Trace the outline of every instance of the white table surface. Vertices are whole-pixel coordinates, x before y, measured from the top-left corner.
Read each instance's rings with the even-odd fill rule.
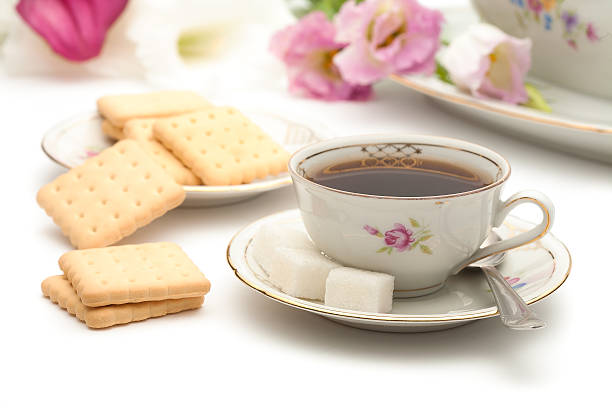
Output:
[[[612,277],[609,263],[612,197],[612,167],[542,148],[446,113],[417,93],[387,81],[377,86],[375,100],[364,103],[328,103],[291,97],[280,87],[223,96],[232,103],[261,105],[268,109],[325,122],[338,135],[378,132],[414,132],[457,137],[485,145],[507,157],[513,166],[505,194],[527,188],[541,190],[551,197],[557,208],[553,233],[567,244],[573,258],[573,270],[567,282],[557,292],[532,307],[550,326],[539,332],[507,331],[495,317],[450,330],[420,334],[386,334],[349,328],[268,300],[239,282],[227,264],[225,253],[228,241],[239,228],[263,216],[297,206],[291,187],[237,205],[208,209],[176,209],[120,242],[173,241],[180,244],[213,284],[202,309],[103,330],[91,330],[42,296],[39,283],[47,276],[60,273],[56,260],[72,247],[35,201],[36,191],[65,170],[46,158],[39,146],[43,132],[60,119],[94,107],[94,100],[102,94],[147,90],[145,83],[113,80],[23,79],[0,77],[0,107],[3,129],[2,175],[4,187],[2,195],[3,265],[2,313],[0,405],[6,407],[36,403],[40,406],[175,406],[179,404],[223,406],[236,402],[246,405],[312,405],[331,400],[342,405],[376,403],[406,406],[479,405],[542,405],[557,401],[577,401],[605,395],[610,376],[599,368],[610,365],[610,338],[608,326]],[[522,207],[514,213],[536,222],[536,213]]]

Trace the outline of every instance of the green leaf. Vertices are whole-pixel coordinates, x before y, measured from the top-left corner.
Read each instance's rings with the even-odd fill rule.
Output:
[[[392,248],[390,247],[388,247],[388,255],[391,255],[392,251]]]
[[[340,9],[343,4],[346,0],[310,0],[308,1],[302,1],[300,6],[291,8],[291,11],[299,18],[300,18],[309,13],[315,11],[321,11],[325,13],[330,20]],[[363,0],[359,0],[355,2],[358,3]]]
[[[419,240],[420,242],[425,241],[433,237],[433,235],[428,235],[421,237]]]
[[[438,78],[442,81],[452,85],[454,85],[453,81],[451,80],[450,75],[444,66],[442,66],[436,59],[436,68],[435,73]]]
[[[375,252],[380,253],[387,251],[389,248],[385,246],[386,247],[382,247]]]
[[[423,253],[431,255],[432,253],[431,249],[426,245],[422,245],[422,243],[419,247],[420,249]]]
[[[539,91],[534,85],[529,83],[525,83],[525,88],[529,98],[527,102],[526,102],[521,105],[549,113],[553,111],[546,101]]]
[[[421,225],[418,221],[413,218],[410,218],[410,225],[411,225],[415,228],[419,228]]]
[[[383,237],[383,234],[381,232],[377,232],[375,235],[378,237]]]

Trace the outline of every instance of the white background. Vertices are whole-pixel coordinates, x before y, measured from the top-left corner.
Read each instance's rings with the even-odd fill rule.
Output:
[[[265,215],[297,206],[290,187],[235,205],[210,209],[176,209],[124,240],[122,244],[164,240],[178,242],[212,282],[212,288],[202,309],[104,330],[91,330],[42,296],[39,283],[49,275],[58,274],[57,258],[72,247],[35,201],[37,189],[65,171],[45,156],[39,147],[42,134],[55,123],[78,112],[94,109],[95,99],[104,94],[148,90],[141,82],[110,80],[31,79],[0,77],[0,105],[3,147],[1,166],[3,184],[1,208],[3,278],[0,298],[2,309],[0,405],[6,407],[34,404],[41,406],[176,406],[180,404],[222,406],[237,403],[245,405],[303,405],[326,404],[390,406],[548,405],[554,402],[593,403],[608,394],[611,337],[608,330],[612,275],[608,261],[611,246],[612,166],[557,153],[447,113],[417,93],[385,80],[376,87],[376,99],[365,103],[328,103],[290,97],[280,84],[228,94],[208,95],[206,89],[198,89],[213,100],[245,105],[256,105],[301,118],[312,118],[329,126],[337,136],[373,132],[414,132],[456,137],[485,145],[504,155],[513,164],[505,195],[526,188],[544,191],[555,203],[557,219],[551,231],[569,247],[574,265],[568,281],[555,293],[532,307],[550,326],[539,332],[511,332],[494,318],[445,331],[420,334],[388,334],[348,328],[316,316],[278,304],[245,287],[233,274],[225,259],[226,243],[239,228]],[[535,214],[521,207],[515,214],[536,221]]]

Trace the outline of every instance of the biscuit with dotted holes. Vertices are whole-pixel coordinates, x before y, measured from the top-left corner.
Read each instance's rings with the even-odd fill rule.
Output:
[[[94,308],[86,306],[82,303],[70,283],[63,274],[46,278],[42,283],[41,287],[43,294],[51,300],[86,324],[89,328],[104,328],[112,326],[146,319],[198,308],[203,304],[204,296],[178,299],[174,299],[117,305],[112,305]]]
[[[185,198],[185,192],[134,140],[123,140],[104,150],[98,155],[87,160],[83,164],[68,171],[40,189],[37,195],[38,203],[61,229],[75,247],[81,249],[107,246],[120,240],[181,204]]]
[[[124,139],[124,135],[122,129],[113,125],[109,120],[103,119],[101,127],[102,127],[102,132],[109,137],[115,140],[120,140]]]
[[[182,250],[179,246],[173,243],[164,242],[70,251],[59,258],[60,269],[71,283],[84,305],[94,307],[107,305],[202,296],[210,290],[210,282]]]
[[[128,94],[103,96],[97,100],[97,107],[101,116],[118,128],[122,128],[128,120],[136,118],[146,118],[172,116],[208,108],[212,106],[209,102],[199,95],[193,92],[187,91],[159,91],[150,93],[138,94]]]
[[[202,181],[178,159],[160,143],[153,137],[153,125],[157,119],[134,119],[126,122],[122,132],[125,138],[138,141],[141,147],[169,174],[173,177],[176,182],[182,185],[201,185]]]
[[[235,109],[230,107],[216,107],[208,110],[157,120],[154,127],[154,136],[199,177],[205,185],[234,185],[252,182],[256,178],[263,178],[286,171],[289,153],[267,135],[257,126],[246,117]]]

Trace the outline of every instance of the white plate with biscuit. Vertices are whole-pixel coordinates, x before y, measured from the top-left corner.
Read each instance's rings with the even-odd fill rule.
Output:
[[[316,314],[345,325],[371,330],[393,332],[420,332],[446,329],[498,315],[497,307],[484,276],[479,269],[467,269],[449,278],[444,287],[433,294],[407,299],[393,299],[391,313],[374,313],[343,309],[329,306],[320,301],[300,298],[283,292],[265,277],[269,275],[253,258],[253,238],[262,225],[277,224],[289,228],[304,228],[298,209],[282,212],[259,219],[238,232],[231,241],[227,250],[227,261],[240,281],[261,294],[285,305]],[[551,234],[547,234],[541,239],[533,243],[508,252],[505,261],[498,267],[501,273],[529,305],[550,295],[564,283],[571,269],[571,257],[565,245]],[[508,238],[532,227],[531,223],[509,215],[503,226],[495,231],[503,238]]]
[[[100,152],[113,144],[115,140],[105,135],[102,129],[103,118],[97,112],[93,111],[77,115],[61,122],[45,133],[41,144],[43,151],[54,161],[68,169],[82,164],[87,159],[95,156]],[[227,185],[182,185],[186,192],[186,199],[182,205],[188,207],[206,207],[224,205],[238,202],[255,197],[265,192],[277,189],[291,184],[291,179],[287,171],[276,175],[271,175],[264,178],[256,178],[247,184]],[[305,145],[330,137],[330,130],[319,124],[314,124],[310,121],[288,119],[280,115],[258,110],[239,110],[244,115],[260,128],[272,139],[290,153]]]

